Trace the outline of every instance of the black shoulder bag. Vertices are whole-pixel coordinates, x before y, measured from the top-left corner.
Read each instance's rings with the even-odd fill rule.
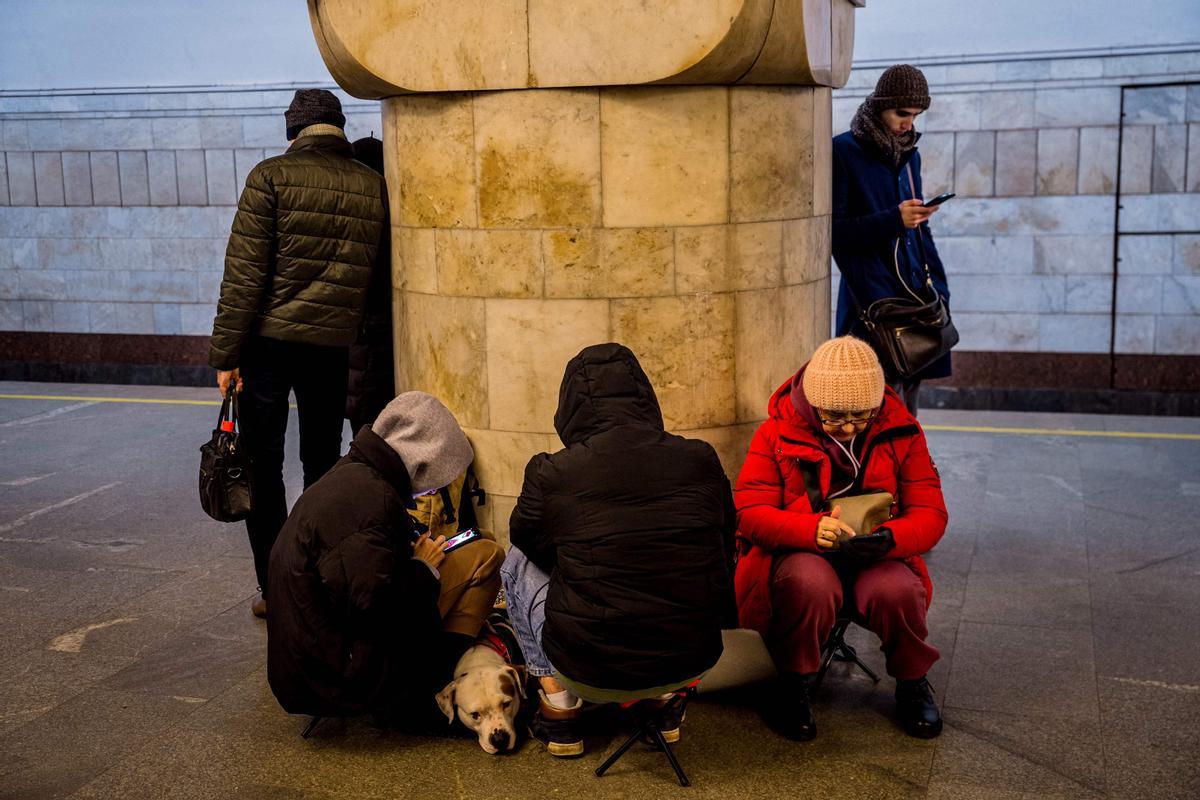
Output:
[[[237,407],[237,392],[232,386],[221,406],[217,427],[213,432],[211,440],[201,447],[201,461],[199,475],[199,491],[202,508],[213,519],[224,522],[233,522],[245,519],[252,510],[250,459],[243,446]]]
[[[924,298],[910,288],[901,273],[898,260],[899,237],[894,248],[894,264],[898,280],[911,297],[882,297],[865,308],[855,300],[860,316],[889,379],[912,378],[951,350],[959,342],[959,334],[953,323],[948,306],[933,285],[923,243],[923,235],[919,225],[917,231],[919,249],[926,276],[925,289],[932,299]],[[917,196],[910,166],[908,174],[912,195]]]

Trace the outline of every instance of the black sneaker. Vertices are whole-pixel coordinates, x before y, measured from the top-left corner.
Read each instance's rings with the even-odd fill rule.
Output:
[[[544,743],[551,755],[558,757],[575,757],[584,754],[584,744],[579,723],[582,702],[577,699],[575,706],[570,709],[561,709],[551,705],[543,690],[539,690],[540,703],[539,708],[530,724],[530,734]]]
[[[655,716],[658,728],[665,741],[669,743],[679,742],[681,725],[685,717],[688,697],[687,693],[679,692],[653,701],[654,707],[652,712]]]
[[[809,690],[812,676],[784,673],[768,692],[762,712],[764,720],[770,729],[781,736],[796,741],[810,741],[816,736],[816,724],[811,710]]]
[[[934,699],[934,692],[926,677],[915,680],[897,680],[895,695],[897,704],[896,711],[903,728],[910,736],[927,739],[936,737],[941,733],[943,725],[938,708]]]

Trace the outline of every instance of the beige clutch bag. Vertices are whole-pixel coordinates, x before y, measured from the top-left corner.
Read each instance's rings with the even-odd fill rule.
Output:
[[[841,508],[840,520],[849,526],[859,535],[869,534],[891,518],[891,507],[895,499],[889,492],[876,492],[865,494],[844,496],[833,498],[825,503],[824,509],[826,513],[830,513],[835,505]],[[849,537],[842,535],[838,540],[839,545]]]

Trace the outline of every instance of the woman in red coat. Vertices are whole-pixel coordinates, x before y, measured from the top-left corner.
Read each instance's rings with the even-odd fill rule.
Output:
[[[874,351],[861,340],[848,336],[826,341],[807,364],[770,398],[769,417],[756,432],[737,482],[739,558],[735,580],[741,625],[763,634],[780,674],[778,693],[767,706],[766,721],[778,733],[797,740],[809,740],[817,733],[809,704],[809,686],[820,665],[820,650],[844,601],[881,640],[888,672],[896,679],[897,713],[908,734],[924,738],[937,737],[943,725],[925,674],[940,655],[927,641],[926,613],[933,591],[922,557],[944,534],[947,516],[939,478],[920,427],[893,390],[885,388],[884,375]],[[836,497],[887,491],[895,498],[891,518],[870,537],[837,542],[839,535],[862,534],[841,522]],[[804,475],[815,477],[818,502],[811,501]],[[821,511],[825,500],[830,502],[830,513]]]

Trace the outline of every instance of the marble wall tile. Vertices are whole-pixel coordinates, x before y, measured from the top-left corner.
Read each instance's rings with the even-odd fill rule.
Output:
[[[1037,150],[1037,132],[1033,130],[1014,130],[1010,131],[997,131],[996,139],[995,195],[1003,197],[1034,195],[1036,187]]]
[[[530,458],[537,453],[552,453],[562,448],[555,433],[521,432],[475,428],[464,428],[475,453],[474,470],[482,489],[487,492],[489,501],[494,493],[517,498],[522,488],[525,468]]]
[[[1039,343],[1039,314],[1025,314],[956,312],[954,318],[961,337],[960,348],[965,351],[1008,351],[1037,352]]]
[[[9,190],[7,160],[6,156],[0,152],[0,206],[9,206]],[[89,202],[90,200],[90,186],[89,188]]]
[[[1038,236],[1034,242],[1034,271],[1038,274],[1112,274],[1112,235],[1093,235],[1089,236]]]
[[[1168,314],[1196,315],[1200,313],[1200,276],[1176,276],[1163,278],[1161,313]]]
[[[64,187],[65,193],[64,198],[67,206],[91,206],[93,201],[92,190],[92,179],[89,156],[86,152],[68,152],[62,153]]]
[[[204,153],[208,203],[212,205],[236,205],[240,194],[240,187],[236,185],[233,149],[206,149]]]
[[[1195,355],[1200,354],[1200,314],[1189,315],[1164,315],[1157,318],[1155,330],[1155,353],[1162,354]]]
[[[436,233],[436,256],[439,291],[443,294],[457,296],[521,298],[542,297],[544,281],[539,232],[533,231],[438,229]]]
[[[152,150],[147,153],[147,160],[149,184],[149,201],[151,205],[162,206],[170,206],[177,205],[179,201],[178,188],[175,159],[175,150]]]
[[[1078,130],[1073,128],[1042,129],[1038,133],[1038,163],[1037,194],[1042,195],[1054,195],[1075,194],[1078,177]]]
[[[612,339],[625,344],[636,354],[657,392],[666,426],[671,429],[731,424],[736,418],[734,336],[734,297],[729,294],[697,294],[684,297],[612,300]]]
[[[175,154],[178,189],[178,203],[183,206],[204,206],[208,205],[207,179],[205,158],[203,150],[177,150]]]
[[[101,206],[121,206],[121,200],[119,168],[117,154],[110,151],[90,152],[90,167],[92,179],[92,192],[94,205]]]
[[[417,227],[476,227],[478,220],[471,95],[462,94],[397,96],[383,101],[384,142],[388,150],[387,161],[394,163],[395,178],[389,178],[394,223]]]
[[[828,278],[830,274],[831,242],[831,217],[824,216],[785,221],[783,228],[783,284],[788,285],[801,284]]]
[[[149,190],[147,161],[145,151],[129,151],[123,150],[118,152],[118,164],[122,206],[149,206]]]
[[[1149,275],[1166,275],[1172,273],[1173,260],[1179,245],[1171,241],[1173,237],[1163,236],[1148,236],[1122,235],[1118,242],[1119,270],[1122,275],[1130,274]]]
[[[475,154],[478,183],[480,225],[484,227],[556,227],[587,226],[600,224],[600,143],[598,90],[545,90],[479,93],[474,99]]]
[[[7,171],[9,186],[9,201],[11,206],[37,206],[37,195],[33,153],[27,152],[16,152],[10,151],[6,154],[7,162]]]
[[[1118,314],[1117,318],[1115,336],[1115,348],[1117,353],[1134,354],[1153,354],[1155,350],[1156,317],[1152,315]]]
[[[1151,191],[1156,193],[1184,192],[1186,184],[1185,174],[1187,153],[1188,126],[1184,124],[1155,125],[1152,169],[1151,174]]]
[[[1110,275],[1065,275],[1065,287],[1066,297],[1065,310],[1069,313],[1101,313],[1111,310],[1112,300],[1112,280]]]
[[[1118,151],[1118,129],[1114,127],[1085,127],[1080,130],[1078,190],[1078,194],[1110,194],[1115,191]]]
[[[1035,104],[1034,127],[1072,127],[1090,125],[1111,125],[1119,123],[1120,107],[1120,87],[1103,87],[1038,89],[1035,92]]]
[[[951,132],[923,134],[919,146],[921,157],[921,177],[924,191],[930,198],[945,192],[954,191],[955,169],[955,134]]]
[[[1126,126],[1122,134],[1120,176],[1122,194],[1148,193],[1151,187],[1154,129],[1152,126],[1130,126]]]
[[[545,288],[547,298],[586,298],[656,296],[670,295],[675,293],[674,232],[667,228],[578,228],[574,229],[546,231],[542,233],[542,251],[545,268]]]
[[[234,180],[239,196],[244,188],[250,171],[264,159],[264,149],[242,148],[234,151],[235,176]]]
[[[1127,90],[1125,94],[1125,125],[1155,125],[1185,122],[1186,96],[1187,86],[1167,86],[1166,87],[1134,88]]]
[[[449,297],[396,291],[393,302],[396,391],[422,390],[438,397],[454,414],[460,425],[466,427],[485,428],[489,426],[487,388],[487,347],[484,300],[476,298]]]
[[[683,228],[676,230],[676,288],[679,293],[740,290],[780,286],[783,282],[783,222],[765,222],[760,223]]]
[[[737,420],[741,422],[763,419],[767,401],[773,392],[804,363],[816,348],[811,320],[826,305],[817,303],[817,283],[773,289],[738,292],[736,298],[735,354],[737,374]]]
[[[987,93],[981,103],[980,128],[998,130],[1029,128],[1034,126],[1034,102],[1035,96],[1033,90],[1019,90],[1015,91],[996,91]]]
[[[60,206],[65,204],[62,161],[60,152],[34,152],[34,166],[37,198],[39,206]]]
[[[1172,237],[1174,241],[1172,268],[1173,273],[1179,275],[1200,275],[1200,235],[1184,235]]]
[[[730,217],[732,222],[774,220],[811,215],[813,202],[814,90],[802,87],[764,87],[734,87],[729,94]]]
[[[436,235],[434,229],[393,226],[391,230],[392,254],[392,283],[394,288],[408,291],[429,294],[437,293]]]
[[[486,302],[487,373],[490,427],[497,430],[549,433],[554,431],[553,423],[564,367],[583,347],[611,340],[608,300],[566,300],[520,301],[490,299]]]
[[[955,193],[964,196],[989,196],[993,194],[995,166],[995,134],[991,131],[960,131],[955,136]]]
[[[918,118],[917,125],[918,130],[931,132],[940,131],[966,131],[979,130],[981,115],[981,94],[977,92],[958,93],[944,92],[936,95],[929,109]]]
[[[1038,319],[1038,349],[1042,352],[1104,353],[1109,351],[1111,336],[1111,316],[1105,312],[1100,314],[1065,314],[1041,315]]]
[[[671,88],[618,88],[601,90],[601,145],[603,180],[603,220],[606,227],[631,227],[714,224],[727,222],[729,211],[729,91],[723,87],[675,87]]]

